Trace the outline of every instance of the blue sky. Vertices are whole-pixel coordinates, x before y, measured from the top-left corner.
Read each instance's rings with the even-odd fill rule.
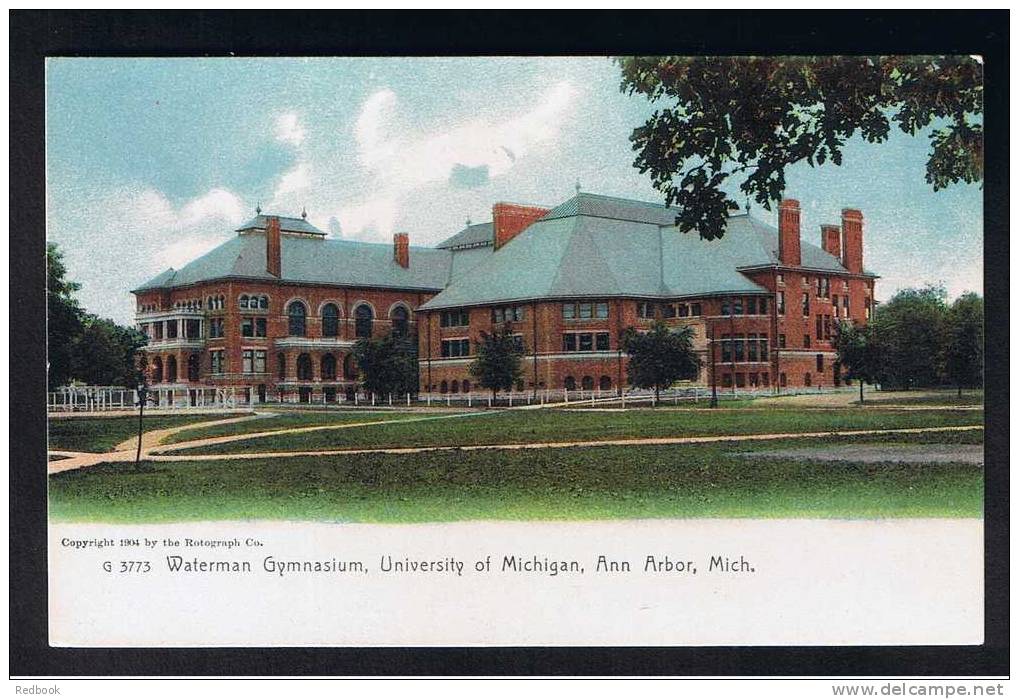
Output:
[[[620,93],[618,68],[608,58],[586,58],[182,59],[48,59],[47,66],[48,239],[63,247],[70,277],[83,285],[79,296],[89,311],[130,323],[134,305],[129,290],[170,266],[179,267],[232,236],[235,226],[251,217],[258,202],[266,212],[297,216],[305,206],[312,222],[336,237],[388,242],[395,231],[408,231],[413,244],[433,244],[461,229],[466,219],[486,221],[496,200],[552,205],[571,197],[578,181],[584,191],[657,201],[661,199],[634,167],[628,136],[652,109],[643,98]],[[821,223],[838,222],[841,207],[858,207],[865,213],[865,265],[880,275],[877,298],[887,298],[898,288],[940,281],[953,296],[967,290],[982,292],[982,192],[977,185],[957,185],[935,194],[923,180],[928,141],[894,132],[884,145],[849,142],[842,166],[795,166],[787,172],[787,195],[801,200],[803,238],[817,242]],[[755,206],[755,215],[773,224],[777,215]]]

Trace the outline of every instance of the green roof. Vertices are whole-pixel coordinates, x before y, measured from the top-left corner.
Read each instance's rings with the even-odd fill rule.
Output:
[[[473,247],[493,244],[493,222],[488,223],[470,224],[462,230],[453,236],[439,243],[435,247],[442,249],[452,249]]]
[[[280,228],[281,232],[288,232],[326,236],[325,232],[319,229],[310,223],[304,218],[298,218],[279,216],[274,216],[280,220]],[[236,229],[237,232],[243,232],[255,230],[265,231],[268,219],[273,215],[259,214],[255,217]]]

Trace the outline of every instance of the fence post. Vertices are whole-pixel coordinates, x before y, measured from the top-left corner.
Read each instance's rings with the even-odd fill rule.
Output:
[[[468,407],[472,407],[472,392],[469,392],[468,395]]]

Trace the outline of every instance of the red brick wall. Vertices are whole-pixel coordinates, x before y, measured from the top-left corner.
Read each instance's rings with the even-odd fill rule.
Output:
[[[508,203],[497,203],[493,207],[494,248],[498,249],[533,223],[548,213],[549,209],[545,208]]]

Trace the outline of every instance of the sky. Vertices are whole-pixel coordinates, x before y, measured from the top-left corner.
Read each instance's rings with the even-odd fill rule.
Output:
[[[606,57],[546,58],[53,58],[47,60],[47,237],[63,250],[69,278],[82,285],[78,298],[89,312],[132,324],[135,302],[129,291],[169,267],[177,268],[230,238],[260,205],[264,213],[297,216],[305,209],[311,222],[337,238],[389,242],[394,232],[409,232],[412,245],[432,245],[462,229],[466,220],[490,221],[492,203],[503,201],[552,206],[570,198],[576,190],[659,202],[663,199],[633,166],[629,135],[654,109],[643,97],[622,94],[618,67]],[[876,297],[885,300],[901,288],[939,282],[953,297],[967,290],[982,293],[982,189],[961,183],[935,193],[924,180],[929,141],[893,131],[887,143],[874,145],[855,138],[846,145],[842,166],[797,164],[787,170],[787,196],[801,200],[801,235],[818,244],[821,223],[838,223],[842,207],[863,210],[865,267],[879,274]],[[776,226],[777,214],[754,204],[752,214]]]

